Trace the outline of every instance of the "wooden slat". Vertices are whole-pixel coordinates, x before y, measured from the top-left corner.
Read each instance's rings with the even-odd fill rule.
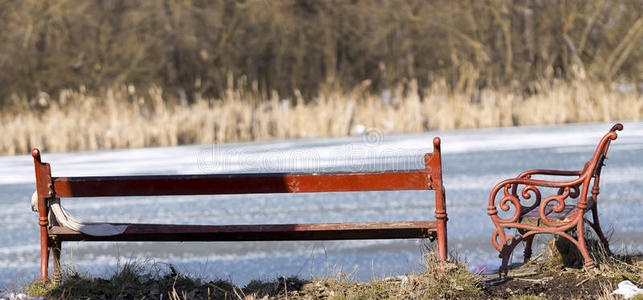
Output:
[[[49,229],[49,234],[63,241],[256,241],[279,240],[334,240],[357,239],[424,238],[433,237],[437,230],[436,221],[406,221],[404,222],[377,222],[343,223],[291,224],[241,225],[175,225],[153,224],[130,224],[126,231],[120,235],[104,237],[89,236],[60,226],[55,226]]]
[[[545,207],[545,215],[549,219],[555,221],[564,221],[572,216],[577,213],[578,209],[576,205],[566,205],[561,212],[555,212],[554,207],[558,204],[552,203]],[[521,218],[521,223],[533,225],[538,226],[540,218],[538,207],[523,214]],[[594,205],[594,201],[589,197],[587,200],[587,205],[588,209]]]
[[[560,212],[554,212],[554,207],[558,204],[552,202],[545,207],[545,215],[549,217],[555,218],[559,218],[567,216],[570,213],[576,210],[576,205],[570,204],[566,204],[564,209]],[[524,213],[521,217],[528,218],[539,218],[539,214],[538,207],[534,208],[534,209]],[[590,196],[587,200],[587,209],[591,208],[594,204],[594,202]]]
[[[56,197],[137,196],[168,195],[234,194],[269,193],[341,192],[354,191],[418,190],[430,188],[425,170],[404,170],[398,171],[364,172],[310,173],[274,173],[240,174],[188,175],[144,176],[75,177],[61,177],[53,178]]]

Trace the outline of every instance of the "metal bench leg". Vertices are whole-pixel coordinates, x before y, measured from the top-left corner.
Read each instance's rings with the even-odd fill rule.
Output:
[[[504,280],[507,276],[508,272],[508,265],[509,259],[511,255],[511,251],[506,251],[506,247],[500,254],[499,256],[502,260],[502,261],[501,265],[498,271],[499,273],[499,278]]]
[[[62,242],[60,241],[54,241],[53,240],[51,249],[53,261],[53,278],[54,282],[59,283],[62,279],[62,271],[60,261],[61,252],[62,248]]]
[[[584,265],[585,268],[592,269],[594,266],[594,262],[591,258],[590,256],[585,242],[583,226],[584,224],[581,219],[577,227],[578,237],[577,245],[583,257],[585,262]],[[572,242],[574,242],[573,239]]]
[[[500,252],[499,257],[502,258],[502,263],[499,269],[499,275],[500,279],[505,279],[508,273],[509,268],[508,266],[511,255],[515,247],[520,243],[521,239],[522,238],[517,238],[519,239],[514,239],[509,243],[503,245],[502,249]]]
[[[530,237],[525,238],[524,258],[524,263],[526,263],[531,259],[532,253],[532,245],[535,235],[528,236]]]
[[[590,224],[591,226],[597,234],[605,249],[609,254],[610,252],[609,247],[609,243],[607,239],[604,235],[600,226],[597,207],[598,203],[597,199],[600,192],[599,183],[599,177],[594,178],[594,185],[591,192],[592,194],[593,205],[589,208],[592,212],[592,216],[593,220]]]
[[[604,249],[609,253],[610,253],[609,244],[609,242],[602,231],[599,221],[598,213],[597,208],[597,202],[592,209],[591,208],[593,221],[589,223],[598,236],[603,245]]]

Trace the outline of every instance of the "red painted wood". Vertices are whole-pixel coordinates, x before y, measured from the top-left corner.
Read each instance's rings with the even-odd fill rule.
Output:
[[[404,170],[360,172],[287,173],[237,174],[133,176],[77,177],[52,177],[49,164],[40,162],[40,152],[35,148],[33,152],[39,200],[41,235],[41,280],[46,280],[49,248],[48,243],[52,242],[55,248],[64,241],[256,241],[279,240],[312,240],[438,238],[438,258],[443,261],[447,259],[446,204],[442,182],[442,170],[439,138],[434,138],[434,152],[425,155],[425,168],[421,170]],[[435,189],[435,221],[340,223],[301,224],[240,225],[188,225],[132,224],[122,235],[102,237],[85,235],[59,226],[48,227],[47,204],[48,199],[72,197],[131,196],[225,194],[333,192],[370,191],[420,190]]]
[[[430,175],[428,178],[429,188],[435,190],[435,215],[437,227],[438,259],[441,261],[446,261],[448,253],[447,252],[447,244],[448,240],[447,235],[447,224],[448,218],[446,208],[446,200],[442,178],[441,147],[441,141],[439,137],[435,137],[433,141],[434,147],[434,152],[425,154],[425,172]]]
[[[72,177],[58,177],[53,179],[56,196],[60,198],[71,197],[131,196],[172,195],[238,194],[273,193],[345,192],[352,191],[420,190],[427,189],[427,178],[423,170],[402,171],[323,173],[276,173],[240,174],[186,175],[151,176]]]
[[[32,152],[32,156],[34,160],[37,193],[38,197],[38,212],[39,214],[38,223],[40,227],[41,265],[41,281],[46,281],[48,274],[49,248],[49,242],[47,232],[47,228],[49,224],[48,219],[48,207],[45,199],[51,196],[51,173],[49,163],[42,163],[39,149],[34,149]]]
[[[177,225],[155,224],[124,224],[129,226],[123,234],[115,236],[103,237],[90,236],[59,226],[54,226],[49,230],[49,234],[68,241],[105,241],[109,240],[120,241],[256,241],[279,240],[331,240],[356,239],[426,238],[437,231],[437,225],[435,221],[408,221],[406,222],[377,222],[343,223],[288,224],[238,225]]]

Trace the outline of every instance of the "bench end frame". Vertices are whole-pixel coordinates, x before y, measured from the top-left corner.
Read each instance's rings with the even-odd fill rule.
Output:
[[[47,199],[55,197],[53,189],[53,183],[51,175],[51,169],[49,163],[42,163],[39,149],[35,148],[32,151],[32,156],[34,160],[37,193],[38,197],[38,223],[40,227],[41,253],[41,281],[46,281],[48,276],[48,262],[50,249],[50,241],[48,235],[48,228],[49,224]],[[61,249],[57,249],[53,252],[59,255]],[[59,243],[51,243],[53,245],[59,245]],[[55,270],[57,274],[60,270]]]
[[[425,172],[427,173],[428,189],[432,189],[435,190],[435,217],[437,224],[437,226],[438,259],[441,261],[447,261],[447,223],[448,219],[446,209],[445,189],[443,185],[442,176],[441,149],[441,141],[439,137],[433,138],[434,152],[425,154]]]

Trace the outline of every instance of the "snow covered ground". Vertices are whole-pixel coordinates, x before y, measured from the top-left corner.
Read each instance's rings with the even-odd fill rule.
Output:
[[[465,259],[471,266],[500,262],[490,240],[492,225],[486,211],[490,189],[500,181],[532,168],[580,169],[590,157],[598,141],[613,124],[576,124],[572,125],[449,131],[399,135],[382,135],[374,129],[365,137],[336,138],[218,145],[203,145],[111,151],[43,154],[43,160],[51,163],[53,176],[308,171],[422,168],[422,153],[432,152],[432,137],[442,137],[444,176],[447,199],[449,247],[452,255]],[[254,279],[270,278],[276,275],[322,276],[340,271],[353,272],[358,279],[367,280],[373,276],[394,275],[421,270],[421,257],[427,242],[412,240],[369,240],[361,241],[205,243],[64,243],[62,262],[83,273],[106,275],[125,261],[142,260],[163,268],[167,262],[194,276],[229,279],[240,285]],[[253,195],[63,199],[63,205],[78,219],[95,221],[206,224],[248,224],[271,223],[415,220],[433,219],[433,193],[428,191],[402,191],[319,194]],[[624,130],[612,145],[601,183],[600,212],[604,228],[613,228],[612,249],[643,252],[643,141],[643,122],[626,122]],[[30,156],[0,157],[0,217],[6,221],[0,229],[0,286],[19,286],[37,277],[39,266],[39,250],[36,214],[30,211],[29,199],[34,189],[33,163]],[[519,250],[513,260],[521,260]]]

